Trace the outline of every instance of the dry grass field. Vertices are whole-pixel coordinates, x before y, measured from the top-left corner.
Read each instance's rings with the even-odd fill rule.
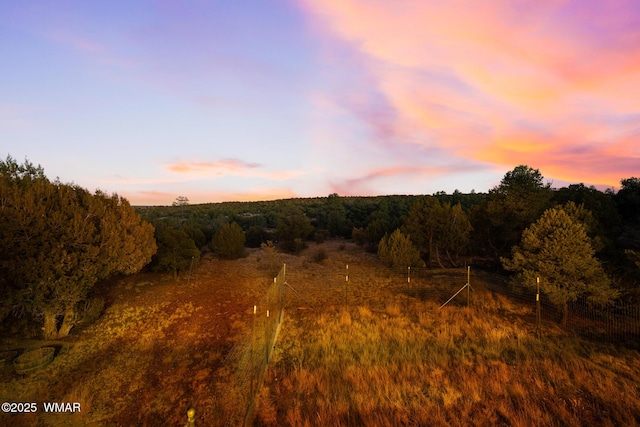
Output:
[[[637,351],[585,341],[564,333],[556,324],[544,324],[541,340],[535,337],[533,307],[525,307],[483,289],[482,282],[472,276],[474,290],[469,308],[463,295],[441,310],[440,305],[466,283],[465,270],[439,271],[428,279],[414,279],[409,285],[403,276],[390,274],[377,259],[351,242],[331,241],[318,245],[312,244],[299,256],[278,254],[279,261],[287,263],[287,288],[284,320],[260,396],[254,425],[270,426],[411,425],[562,425],[640,425],[640,356]],[[185,276],[174,282],[168,275],[142,274],[117,280],[100,293],[106,302],[105,312],[94,324],[71,333],[51,364],[25,377],[4,370],[0,379],[0,400],[18,402],[81,402],[81,414],[0,414],[0,425],[25,426],[140,426],[184,425],[188,408],[195,407],[197,426],[226,425],[228,391],[234,380],[234,366],[227,357],[233,345],[251,333],[252,308],[271,284],[264,255],[257,249],[238,261],[219,261],[206,256],[189,282]]]
[[[270,426],[407,426],[411,425],[552,426],[628,426],[640,424],[640,356],[637,351],[585,341],[566,334],[554,324],[543,324],[541,340],[536,337],[533,308],[513,303],[506,298],[483,290],[483,284],[475,281],[472,307],[466,307],[466,297],[459,297],[461,303],[440,307],[447,297],[444,291],[437,301],[408,298],[403,278],[384,274],[373,256],[361,255],[348,247],[341,251],[332,248],[327,259],[312,268],[292,265],[289,282],[317,308],[312,310],[298,304],[295,296],[291,296],[271,367],[260,395],[256,424]],[[448,289],[450,296],[465,283],[464,272],[449,277],[443,274],[411,286]],[[345,297],[341,291],[344,287],[334,276],[349,261],[353,264],[349,296]]]

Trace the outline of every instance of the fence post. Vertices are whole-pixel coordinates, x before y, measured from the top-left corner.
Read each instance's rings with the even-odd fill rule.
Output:
[[[408,310],[410,294],[410,290],[411,268],[409,265],[407,268],[407,286],[406,291],[405,306],[405,310]]]
[[[536,301],[536,333],[538,337],[539,338],[540,338],[541,332],[541,317],[540,296],[540,278],[536,277],[537,286]]]
[[[270,313],[269,309],[267,309],[266,313],[266,317],[265,340],[265,345],[266,355],[265,360],[268,365],[269,359],[269,349],[270,345],[269,332],[269,321]]]
[[[195,427],[195,414],[196,412],[194,408],[190,408],[187,412],[187,422],[185,425],[185,427]]]
[[[255,335],[256,323],[257,305],[254,305],[253,312],[253,320],[252,335],[250,353],[250,372],[251,370],[250,379],[250,396],[253,396],[254,392],[254,381],[257,383],[258,380],[255,367],[256,363],[255,352]]]
[[[345,308],[348,308],[348,291],[349,273],[349,268],[348,264],[346,264],[345,283]]]

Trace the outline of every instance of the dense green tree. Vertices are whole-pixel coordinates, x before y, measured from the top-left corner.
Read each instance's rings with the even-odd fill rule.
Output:
[[[440,254],[442,251],[452,265],[456,266],[458,255],[467,249],[471,228],[470,222],[459,203],[453,206],[448,202],[441,203],[437,197],[429,196],[423,196],[412,205],[406,218],[403,229],[408,233],[421,250],[428,255],[429,266],[435,261],[440,267],[444,267]]]
[[[245,251],[244,245],[246,240],[245,235],[241,227],[234,222],[223,225],[214,236],[211,243],[211,247],[214,253],[220,257],[226,259],[236,259],[242,257]]]
[[[364,230],[364,233],[366,238],[368,250],[375,252],[378,243],[383,236],[392,232],[392,222],[388,213],[383,210],[379,210],[373,212],[370,216],[369,222]]]
[[[488,255],[497,261],[503,256],[507,256],[511,248],[519,242],[523,231],[530,225],[539,218],[542,213],[552,205],[551,199],[553,194],[549,184],[544,184],[542,174],[537,170],[524,165],[521,165],[506,173],[500,184],[491,190],[484,202],[473,209],[472,224],[475,231],[474,238]]]
[[[556,208],[562,209],[570,216],[573,221],[578,222],[583,225],[593,247],[597,254],[604,246],[602,237],[600,233],[600,225],[590,210],[585,208],[584,204],[580,204],[578,205],[572,201],[570,201],[561,206],[556,206]]]
[[[335,193],[328,196],[326,204],[326,227],[331,236],[349,237],[353,225],[348,221],[346,208],[338,194]]]
[[[245,234],[246,238],[245,245],[251,248],[256,248],[260,247],[262,243],[272,239],[270,234],[264,227],[255,225],[249,227]]]
[[[444,220],[441,214],[441,205],[439,201],[436,197],[428,196],[422,196],[411,206],[403,227],[404,230],[428,258],[428,265],[431,266],[435,258],[441,266],[442,264],[439,257],[438,245],[439,231]]]
[[[461,252],[466,252],[469,244],[470,235],[472,228],[469,219],[459,203],[453,206],[448,202],[442,205],[442,212],[443,218],[441,234],[439,239],[440,245],[443,249],[449,261],[454,267],[458,267],[458,259]]]
[[[349,222],[353,224],[353,227],[358,228],[365,229],[369,222],[369,217],[372,212],[377,209],[377,206],[363,198],[353,198],[349,200],[348,205],[345,201],[345,205],[347,209],[347,218]]]
[[[93,194],[78,186],[48,181],[41,167],[35,167],[27,161],[21,166],[10,157],[0,162],[0,247],[0,270],[4,279],[5,301],[16,314],[27,313],[44,321],[44,335],[47,340],[66,336],[74,325],[76,305],[85,298],[97,281],[115,274],[133,274],[148,263],[156,249],[152,226],[142,221],[126,200],[116,195],[108,196],[100,192]],[[62,322],[58,326],[58,320],[62,315]]]
[[[594,239],[596,253],[600,256],[609,260],[620,259],[622,252],[617,240],[622,232],[622,221],[614,199],[616,195],[610,190],[603,192],[592,186],[588,187],[583,184],[574,184],[561,188],[554,192],[553,202],[565,206],[572,201],[578,207],[582,206],[585,210],[589,211],[592,219],[588,219],[588,224],[585,224],[588,235]]]
[[[553,195],[553,201],[558,204],[564,205],[569,202],[573,202],[577,205],[583,205],[585,209],[589,210],[598,223],[598,228],[607,228],[606,234],[612,236],[619,231],[621,224],[621,219],[618,212],[613,192],[609,190],[604,192],[599,190],[593,186],[588,187],[581,183],[579,184],[574,184],[556,190]]]
[[[207,240],[206,236],[201,227],[198,226],[190,221],[191,222],[183,224],[180,228],[193,240],[196,247],[201,248],[207,244]]]
[[[621,189],[616,193],[615,198],[620,214],[625,222],[633,224],[640,224],[640,178],[633,177],[621,180]]]
[[[404,234],[397,228],[391,235],[385,235],[381,240],[378,246],[378,255],[381,260],[390,266],[395,269],[400,268],[424,266],[424,262],[421,260],[419,250],[415,248],[409,237]]]
[[[287,204],[279,216],[276,231],[277,235],[281,242],[282,247],[287,251],[292,252],[297,252],[301,250],[305,247],[305,241],[313,230],[310,219],[298,205],[292,204]]]
[[[540,277],[540,291],[547,295],[551,302],[563,309],[563,324],[566,325],[568,313],[568,303],[585,295],[590,301],[603,303],[608,302],[617,297],[617,291],[611,288],[610,281],[596,257],[591,242],[583,225],[578,221],[573,220],[562,208],[554,208],[546,211],[539,219],[523,232],[521,243],[513,248],[511,258],[501,258],[505,269],[516,273],[512,280],[515,285],[536,288],[536,278]]]
[[[175,280],[179,272],[188,270],[198,265],[201,255],[200,250],[196,247],[194,242],[183,230],[174,228],[159,222],[156,226],[156,231],[155,235],[158,248],[156,253],[152,261],[152,267],[154,271],[161,271],[172,272]]]

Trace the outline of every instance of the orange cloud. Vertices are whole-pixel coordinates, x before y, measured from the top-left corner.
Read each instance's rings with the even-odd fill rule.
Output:
[[[368,70],[368,77],[394,113],[393,122],[384,126],[394,129],[396,141],[411,142],[446,151],[452,156],[512,167],[523,162],[567,181],[613,184],[640,171],[640,137],[638,117],[622,124],[620,120],[640,112],[640,24],[632,3],[589,2],[585,5],[558,0],[533,2],[455,0],[447,2],[404,1],[400,4],[353,0],[300,0],[309,18],[320,33],[337,39],[362,55],[362,66]],[[604,113],[609,116],[594,121]]]
[[[268,171],[262,170],[263,165],[256,163],[250,163],[235,159],[224,159],[213,162],[204,162],[186,161],[171,163],[164,166],[169,171],[181,174],[198,176],[203,177],[226,176],[234,176],[255,177],[264,178],[272,180],[288,180],[299,176],[305,173],[304,171]]]
[[[246,170],[258,168],[262,165],[255,163],[249,163],[235,159],[225,159],[215,162],[182,162],[172,163],[165,166],[169,171],[180,173],[198,173],[203,172],[212,173],[216,175],[224,175],[241,173]]]

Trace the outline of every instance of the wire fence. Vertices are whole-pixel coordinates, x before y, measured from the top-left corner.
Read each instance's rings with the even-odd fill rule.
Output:
[[[581,297],[567,304],[567,315],[565,328],[574,333],[595,340],[619,343],[632,347],[640,347],[640,306],[619,301],[614,301],[608,304],[602,304],[589,301],[587,297]],[[504,275],[480,270],[476,270],[472,276],[480,280],[482,286],[488,290],[507,296],[512,300],[532,308],[532,314],[538,310],[538,300],[539,302],[539,314],[535,318],[535,322],[546,321],[562,325],[564,313],[564,308],[554,304],[543,294],[537,295],[537,291],[533,289],[534,284],[529,288],[521,286],[515,286],[509,282],[509,277]]]
[[[286,285],[286,265],[283,265],[277,276],[273,278],[273,283],[259,302],[253,308],[253,318],[250,333],[234,345],[226,356],[225,365],[234,367],[233,377],[229,388],[224,390],[224,395],[219,397],[222,401],[223,406],[221,413],[227,426],[249,426],[253,422],[256,398],[262,384],[264,377],[277,337],[284,313],[284,293]]]
[[[380,267],[368,272],[369,278],[372,272],[377,276],[391,281],[397,292],[407,296],[425,301],[434,301],[440,305],[474,306],[482,305],[486,291],[494,292],[505,296],[517,303],[530,307],[531,321],[537,326],[542,322],[552,322],[559,325],[563,323],[564,309],[551,302],[545,294],[538,295],[535,289],[512,285],[507,275],[467,267],[461,268],[437,269],[418,267],[394,268]],[[589,301],[585,296],[567,304],[566,329],[581,336],[596,340],[620,343],[633,347],[640,347],[640,306],[617,301],[607,304],[600,304]],[[357,283],[359,269],[357,265],[349,265],[350,280]],[[349,301],[349,296],[345,293],[345,301]],[[353,293],[357,292],[354,286]]]
[[[553,304],[543,295],[536,296],[536,291],[511,285],[507,276],[468,267],[453,269],[408,268],[391,269],[379,263],[344,264],[344,269],[331,269],[323,273],[322,280],[306,280],[301,271],[291,271],[295,288],[288,285],[286,279],[286,265],[284,265],[259,303],[254,306],[251,332],[233,346],[225,360],[225,366],[235,366],[231,387],[220,397],[224,402],[224,411],[221,415],[229,426],[251,425],[254,419],[255,405],[283,318],[286,287],[292,292],[286,304],[292,309],[326,309],[330,307],[367,305],[373,308],[385,308],[385,304],[409,303],[416,300],[436,302],[442,309],[445,305],[482,307],[488,293],[500,294],[519,304],[530,307],[529,313],[530,321],[538,326],[541,321],[562,323],[563,310]],[[569,303],[566,328],[573,332],[593,339],[624,343],[629,346],[640,347],[640,306],[618,303],[607,305],[590,304],[585,298]],[[390,300],[380,300],[378,291],[382,288],[392,290]]]

